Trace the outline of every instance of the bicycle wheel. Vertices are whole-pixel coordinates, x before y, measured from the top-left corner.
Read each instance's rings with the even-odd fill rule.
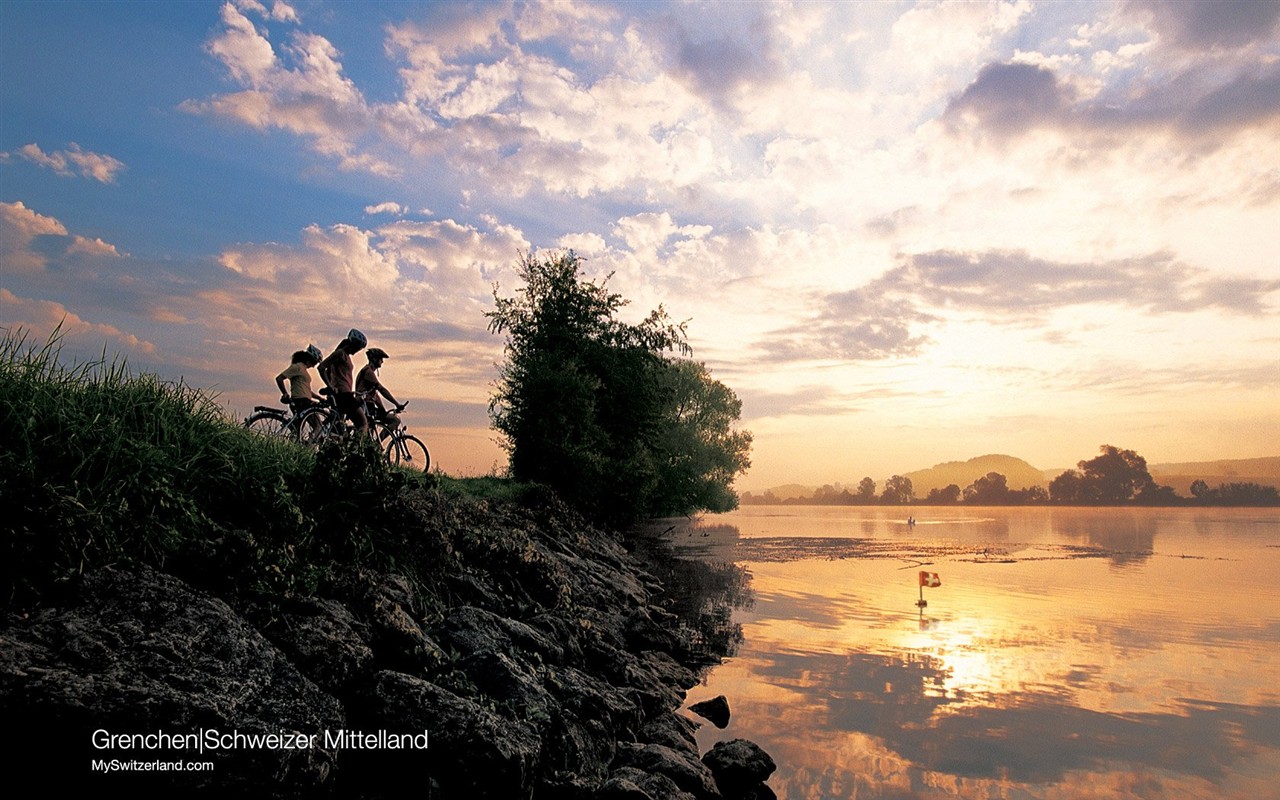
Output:
[[[329,439],[339,435],[341,420],[335,416],[331,410],[321,405],[304,410],[297,423],[298,440],[303,444],[314,447]]]
[[[429,452],[423,442],[413,435],[403,434],[392,434],[386,448],[386,456],[391,465],[404,467],[419,471],[426,472],[430,466],[430,457]]]
[[[265,411],[255,413],[246,419],[245,427],[254,432],[261,435],[276,438],[289,438],[289,433],[286,416],[279,412]]]

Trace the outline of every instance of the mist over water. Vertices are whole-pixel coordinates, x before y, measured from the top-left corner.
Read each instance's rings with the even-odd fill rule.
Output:
[[[1280,587],[1280,512],[1273,509],[910,508],[917,524],[907,525],[908,508],[758,506],[677,524],[666,537],[689,554],[739,564],[749,573],[750,599],[733,614],[743,633],[738,651],[689,693],[688,704],[725,694],[734,713],[727,729],[700,728],[699,745],[741,737],[760,743],[780,765],[768,784],[785,800],[842,800],[846,798],[1019,797],[1280,798]],[[941,588],[919,588],[917,576],[922,569],[940,574]]]

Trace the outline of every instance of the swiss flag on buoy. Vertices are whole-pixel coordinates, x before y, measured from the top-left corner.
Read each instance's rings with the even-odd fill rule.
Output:
[[[940,586],[941,582],[938,574],[933,572],[919,571],[919,586],[934,588]]]

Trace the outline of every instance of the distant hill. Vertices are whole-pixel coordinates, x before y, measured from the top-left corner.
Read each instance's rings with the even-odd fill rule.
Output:
[[[1204,480],[1211,488],[1224,483],[1252,483],[1280,487],[1280,457],[1264,457],[1249,459],[1229,459],[1200,462],[1168,463],[1148,465],[1149,472],[1158,484],[1171,486],[1179,495],[1190,496],[1190,484],[1196,480]]]
[[[1043,471],[1023,460],[1009,455],[989,454],[962,461],[945,462],[929,468],[907,473],[903,476],[911,480],[916,497],[925,498],[932,489],[941,489],[953,483],[962,490],[989,473],[995,472],[1005,476],[1009,489],[1024,489],[1033,486],[1048,487]]]
[[[786,484],[755,493],[756,494],[762,494],[766,491],[771,492],[779,500],[784,500],[798,498],[807,498],[812,497],[818,487],[806,486],[799,484]]]
[[[911,479],[914,492],[917,497],[924,498],[932,488],[941,489],[953,483],[963,489],[990,472],[997,472],[1007,477],[1007,485],[1012,489],[1022,489],[1034,485],[1047,486],[1047,480],[1041,471],[1021,459],[1006,455],[986,455],[964,461],[948,462],[929,468],[907,473],[903,476]],[[819,487],[796,484],[778,486],[744,492],[757,498],[769,492],[778,500],[812,497]],[[833,483],[836,488],[856,492],[857,481],[849,484]],[[882,492],[887,476],[881,476],[877,481],[877,493]]]
[[[999,454],[990,454],[963,461],[947,462],[905,474],[910,479],[916,498],[925,498],[931,489],[941,489],[952,483],[963,489],[990,472],[996,472],[1005,476],[1010,489],[1023,489],[1033,486],[1047,487],[1049,482],[1068,468],[1041,470],[1016,457]],[[1197,479],[1205,481],[1211,488],[1223,483],[1242,482],[1280,487],[1280,456],[1248,459],[1229,459],[1199,462],[1148,464],[1148,470],[1158,484],[1171,486],[1179,495],[1190,497],[1190,484]],[[759,497],[770,491],[778,500],[813,497],[818,487],[798,484],[788,484],[744,493]],[[835,487],[856,491],[856,482],[852,484],[833,483]],[[877,481],[877,493],[883,491],[886,475]]]

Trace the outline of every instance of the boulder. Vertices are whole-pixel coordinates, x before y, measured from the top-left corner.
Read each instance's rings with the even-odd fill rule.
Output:
[[[458,655],[464,656],[472,653],[488,651],[507,652],[517,650],[536,655],[546,663],[559,664],[565,661],[565,649],[543,633],[522,622],[506,618],[487,610],[471,606],[464,606],[451,611],[444,621],[433,633],[445,645]]]
[[[675,713],[668,713],[659,715],[647,721],[637,733],[637,740],[644,743],[660,744],[676,750],[683,750],[697,753],[697,747],[695,733],[698,726],[694,721]]]
[[[714,698],[689,705],[690,711],[708,720],[719,729],[724,729],[729,723],[731,714],[726,696],[721,695]]]
[[[529,796],[538,774],[542,752],[538,731],[529,723],[502,717],[482,705],[415,676],[385,670],[375,675],[361,710],[364,728],[406,731],[429,730],[430,742],[427,752],[407,752],[395,762],[385,753],[370,765],[375,770],[360,780],[371,788],[381,786],[390,789],[420,783],[425,773],[439,782],[446,797],[472,797],[519,798]]]
[[[721,797],[712,773],[707,766],[698,760],[695,754],[656,744],[642,744],[620,743],[614,767],[632,767],[644,773],[665,776],[675,783],[680,789],[702,800]]]
[[[727,800],[743,800],[760,796],[757,790],[776,768],[774,761],[762,748],[746,739],[736,739],[726,742],[718,742],[703,756],[702,761],[714,776],[717,786]]]
[[[100,734],[166,733],[203,737],[204,730],[227,734],[314,733],[346,725],[340,703],[302,675],[282,652],[222,602],[169,575],[144,567],[108,567],[88,575],[64,605],[40,610],[29,619],[7,626],[0,638],[0,716],[8,733],[21,736],[5,750],[7,764],[49,763],[50,754],[59,753],[55,763],[82,767],[57,776],[60,786],[97,777],[87,769],[92,759],[172,761],[196,758],[215,763],[212,771],[178,771],[112,775],[111,787],[169,793],[195,790],[219,793],[253,792],[265,785],[278,787],[278,796],[308,796],[327,792],[338,754],[321,746],[288,748],[218,747],[203,752],[167,747],[144,750],[97,746]]]
[[[661,774],[647,773],[633,767],[622,767],[614,772],[602,787],[599,796],[600,800],[698,800],[697,796],[681,789],[671,778]]]
[[[375,655],[368,644],[372,636],[368,626],[356,619],[345,606],[333,600],[311,597],[292,600],[271,611],[259,610],[254,616],[267,618],[262,629],[265,635],[292,659],[301,671],[328,692],[340,696],[371,673]]]

